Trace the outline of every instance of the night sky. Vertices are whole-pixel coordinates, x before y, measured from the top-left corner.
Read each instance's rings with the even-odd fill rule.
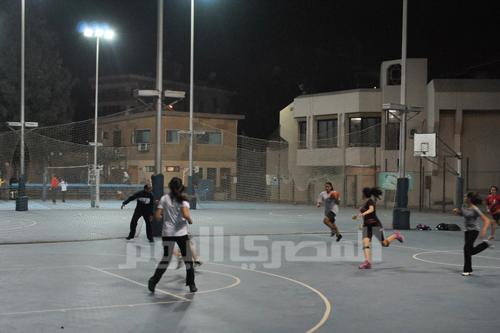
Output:
[[[238,93],[236,113],[245,114],[248,119],[242,127],[247,134],[266,138],[278,125],[278,112],[302,91],[309,93],[377,86],[380,61],[401,57],[401,22],[402,0],[367,1],[355,0],[196,0],[195,33],[195,80],[208,82],[211,76],[211,84]],[[74,94],[80,117],[91,114],[88,102],[91,98],[88,79],[94,75],[95,42],[85,39],[76,29],[81,21],[100,21],[108,23],[117,30],[117,39],[101,48],[101,74],[144,74],[154,76],[156,60],[156,0],[27,0],[27,12],[32,4],[42,7],[50,28],[57,32],[60,39],[61,53],[64,63],[80,82],[75,88]],[[500,77],[500,12],[495,1],[473,1],[409,0],[408,57],[429,57],[430,78],[447,77]],[[189,36],[190,0],[165,0],[165,78],[189,82]]]

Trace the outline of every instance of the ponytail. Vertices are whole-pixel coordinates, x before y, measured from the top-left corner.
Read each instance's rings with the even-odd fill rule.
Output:
[[[179,203],[182,203],[183,201],[187,201],[187,199],[183,193],[184,189],[184,187],[181,179],[177,177],[173,177],[169,183],[168,186],[170,190],[170,195],[172,199]]]
[[[370,188],[366,187],[365,189],[364,187],[362,191],[365,198],[367,198],[374,197],[375,199],[380,200],[381,198],[382,193],[383,193],[381,189],[377,187]]]

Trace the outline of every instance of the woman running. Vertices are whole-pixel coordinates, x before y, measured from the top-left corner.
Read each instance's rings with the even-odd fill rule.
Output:
[[[352,219],[356,220],[359,216],[363,218],[363,250],[365,259],[364,263],[359,266],[359,269],[370,269],[372,260],[371,255],[371,244],[372,236],[375,236],[381,243],[383,247],[388,247],[395,239],[402,243],[404,239],[403,235],[398,231],[396,231],[385,240],[384,237],[383,227],[379,219],[376,214],[376,200],[379,200],[382,192],[379,188],[375,187],[373,188],[364,188],[362,192],[365,203],[360,209],[360,213],[358,215],[354,215]]]
[[[162,235],[164,250],[164,254],[162,259],[155,271],[154,275],[149,279],[148,288],[153,293],[157,284],[166,270],[173,254],[176,242],[184,258],[186,269],[186,284],[192,293],[197,291],[195,283],[195,279],[192,256],[189,245],[188,227],[187,223],[192,224],[192,220],[189,211],[189,203],[183,193],[184,187],[180,178],[174,177],[169,183],[170,193],[162,197],[158,205],[156,212],[156,220],[163,218],[163,228]]]
[[[485,240],[478,245],[474,247],[474,243],[478,236],[481,229],[481,237],[485,239],[487,230],[490,224],[490,221],[486,215],[481,212],[477,205],[481,205],[482,201],[479,195],[474,192],[468,192],[464,197],[464,204],[462,209],[456,208],[452,211],[457,215],[464,216],[465,230],[464,261],[463,276],[470,276],[473,270],[472,269],[471,259],[473,255],[477,254],[489,247],[489,243]],[[480,227],[480,223],[477,218],[482,218],[484,224],[482,230]]]
[[[336,242],[341,241],[342,236],[336,224],[336,216],[339,211],[339,200],[340,196],[338,192],[334,191],[333,186],[331,182],[325,182],[325,191],[321,192],[318,197],[316,206],[317,208],[321,207],[321,204],[324,203],[325,209],[325,216],[322,222],[329,227],[331,231],[331,237],[337,235]]]
[[[490,235],[488,240],[493,240],[494,238],[495,232],[497,225],[500,225],[500,194],[498,194],[498,186],[491,186],[490,189],[489,194],[486,199],[487,210],[492,217],[493,221],[491,224]]]

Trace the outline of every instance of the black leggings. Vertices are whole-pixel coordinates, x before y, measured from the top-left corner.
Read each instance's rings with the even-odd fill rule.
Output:
[[[182,255],[183,256],[186,269],[186,285],[193,285],[195,282],[192,254],[187,250],[189,249],[188,242],[190,241],[188,235],[183,236],[175,237],[163,237],[164,254],[161,261],[157,267],[153,276],[151,279],[157,284],[166,270],[173,254],[174,249],[176,242],[179,247]]]
[[[471,260],[472,256],[479,253],[488,248],[488,244],[483,241],[478,245],[474,247],[474,243],[477,238],[480,232],[476,230],[469,230],[465,232],[464,258],[464,267],[463,272],[473,272],[472,267]]]

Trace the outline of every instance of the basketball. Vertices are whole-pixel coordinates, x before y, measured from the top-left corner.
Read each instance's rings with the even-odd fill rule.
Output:
[[[339,200],[340,198],[340,192],[336,191],[332,191],[330,194],[330,197],[336,200]]]

